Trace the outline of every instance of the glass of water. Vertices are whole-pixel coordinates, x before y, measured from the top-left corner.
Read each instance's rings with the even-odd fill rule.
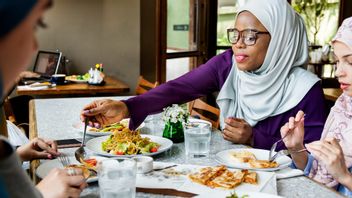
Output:
[[[191,127],[185,128],[185,147],[186,157],[190,159],[194,158],[209,157],[210,147],[211,134],[211,130],[209,125],[204,125],[202,126],[200,125],[196,127]]]
[[[99,162],[98,167],[98,179],[100,191],[100,198],[111,198],[115,197],[124,198],[134,198],[136,194],[136,161],[132,159],[108,159]]]

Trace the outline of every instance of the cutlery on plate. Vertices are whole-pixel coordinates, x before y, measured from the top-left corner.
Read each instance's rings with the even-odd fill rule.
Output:
[[[86,152],[84,148],[85,144],[85,139],[86,133],[88,122],[88,118],[85,118],[84,126],[84,130],[83,137],[81,145],[75,152],[75,157],[79,162],[83,162],[83,160],[84,160],[86,156]]]
[[[283,150],[278,151],[276,154],[269,159],[270,162],[275,160],[278,156],[285,155],[286,155],[286,156],[291,154],[298,153],[305,151],[307,151],[307,149],[305,148],[300,150],[295,151]]]
[[[177,164],[173,165],[172,165],[161,168],[156,168],[152,170],[154,171],[159,171],[167,169],[174,167],[178,166],[177,165]]]

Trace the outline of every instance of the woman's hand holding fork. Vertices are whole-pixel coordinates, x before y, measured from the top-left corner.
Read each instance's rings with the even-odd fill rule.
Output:
[[[293,151],[291,156],[297,168],[304,170],[305,167],[308,159],[308,153],[306,152],[293,152],[296,151],[301,150],[305,148],[303,144],[304,138],[304,112],[300,110],[296,115],[295,117],[290,117],[288,122],[283,126],[281,128],[281,137],[286,137],[282,140],[289,151]]]

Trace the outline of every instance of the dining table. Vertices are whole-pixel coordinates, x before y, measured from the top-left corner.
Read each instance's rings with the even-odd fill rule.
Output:
[[[123,100],[134,96],[116,96],[114,97],[95,97],[73,98],[37,99],[31,100],[30,105],[30,138],[40,137],[41,138],[57,140],[75,138],[79,140],[82,138],[82,132],[79,132],[72,126],[76,123],[80,123],[80,112],[85,105],[97,99],[107,98],[117,100]],[[333,190],[324,186],[305,176],[299,174],[299,176],[276,179],[276,188],[278,196],[287,197],[298,197],[311,198],[322,197],[326,198],[333,197],[342,197],[340,194]],[[223,139],[221,131],[217,129],[212,129],[210,147],[210,152],[209,157],[197,160],[197,163],[208,166],[220,165],[215,159],[216,154],[221,151],[228,149],[245,148],[249,147],[245,145],[235,144]],[[162,153],[153,156],[154,162],[170,162],[180,164],[190,164],[185,155],[185,143],[174,143],[170,149]],[[160,189],[153,189],[137,188],[136,197],[163,197],[188,196],[179,191]],[[161,114],[156,114],[148,117],[145,121],[145,128],[142,133],[160,136],[162,135],[163,123],[160,118]],[[99,187],[98,182],[93,182],[81,193],[81,197],[99,197]],[[41,163],[45,163],[46,159],[40,161],[32,162],[31,167],[32,174],[35,174],[36,169]],[[74,156],[74,152],[76,148],[66,148],[58,150],[70,156]],[[87,137],[89,139],[94,137]]]
[[[16,86],[16,95],[28,95],[32,96],[36,98],[44,98],[67,97],[73,97],[110,95],[108,96],[117,95],[126,95],[130,90],[129,86],[125,83],[115,77],[111,76],[105,76],[102,84],[96,85],[92,85],[85,82],[75,82],[67,81],[64,85],[49,86],[41,88],[33,88],[25,86]]]

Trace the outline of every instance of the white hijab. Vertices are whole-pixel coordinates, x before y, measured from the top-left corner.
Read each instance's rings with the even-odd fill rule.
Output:
[[[255,126],[257,122],[282,113],[287,111],[296,106],[303,98],[310,89],[320,78],[302,68],[308,62],[308,43],[304,24],[302,19],[285,0],[250,0],[237,12],[247,11],[251,12],[264,26],[269,31],[271,38],[265,59],[261,67],[253,72],[242,71],[238,70],[234,58],[231,71],[219,93],[217,101],[221,111],[220,122],[223,129],[224,125],[224,118],[231,117],[241,118],[247,121],[251,126]]]

